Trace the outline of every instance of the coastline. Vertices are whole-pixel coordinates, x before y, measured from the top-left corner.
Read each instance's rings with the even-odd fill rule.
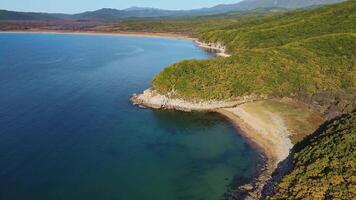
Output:
[[[211,50],[219,57],[230,57],[231,55],[227,53],[226,49],[223,45],[219,44],[208,43],[200,42],[198,38],[194,38],[187,35],[181,34],[170,33],[138,32],[131,32],[127,31],[117,32],[111,32],[89,31],[76,31],[54,30],[42,30],[30,30],[22,31],[16,30],[0,31],[0,33],[9,33],[26,34],[30,33],[45,34],[59,34],[82,35],[88,35],[119,36],[138,37],[161,38],[173,39],[184,40],[189,40],[193,42],[197,46],[203,49],[207,50]]]
[[[143,92],[144,93],[138,94],[132,94],[131,100],[133,103],[135,105],[157,109],[169,109],[188,112],[195,111],[205,112],[214,111],[221,108],[230,108],[235,107],[241,104],[258,100],[262,98],[266,99],[268,97],[262,97],[253,95],[244,97],[233,101],[207,101],[193,102],[182,99],[171,98],[170,95],[162,95],[155,91],[156,90],[148,89]]]
[[[251,113],[244,109],[244,104],[268,99],[267,97],[251,96],[242,98],[238,100],[229,102],[219,101],[210,101],[192,102],[181,99],[176,99],[163,95],[159,94],[152,89],[148,89],[141,94],[134,94],[131,99],[134,105],[156,109],[170,109],[187,112],[195,111],[204,112],[216,112],[229,119],[251,146],[255,148],[260,154],[264,158],[265,162],[261,168],[259,173],[251,183],[238,187],[239,193],[247,194],[246,195],[245,199],[258,199],[261,195],[264,186],[271,177],[279,162],[287,158],[290,150],[293,146],[288,136],[290,134],[279,117],[271,114],[271,117],[274,118],[272,124],[266,123],[257,113]]]
[[[186,35],[181,34],[167,33],[162,33],[142,32],[130,32],[126,31],[118,32],[110,32],[90,31],[75,31],[55,30],[42,30],[38,29],[40,30],[27,30],[23,31],[19,30],[14,30],[0,31],[0,35],[2,33],[13,33],[24,34],[28,33],[49,34],[61,34],[82,35],[93,35],[122,36],[141,37],[162,38],[181,39],[194,41],[198,39],[196,38],[190,37]]]
[[[266,162],[262,166],[259,173],[253,182],[242,186],[237,189],[247,194],[246,199],[255,199],[260,196],[264,185],[269,180],[279,161],[283,160],[284,158],[280,151],[275,151],[280,147],[279,144],[275,144],[267,139],[271,136],[270,131],[265,131],[252,125],[254,120],[249,117],[235,113],[235,109],[246,103],[266,99],[268,97],[252,96],[247,96],[237,100],[226,102],[228,101],[213,101],[191,102],[180,99],[175,99],[168,96],[161,95],[151,90],[146,90],[143,94],[133,95],[132,102],[136,105],[158,109],[170,109],[188,112],[194,111],[205,112],[216,112],[229,119],[250,144],[264,157]],[[110,33],[106,32],[68,31],[51,31],[34,30],[30,31],[0,31],[0,33],[15,33],[24,34],[28,33],[59,34],[95,35],[123,36],[140,37],[168,38],[190,40],[194,42],[197,46],[201,48],[215,51],[216,55],[222,57],[229,57],[230,55],[226,52],[226,48],[220,44],[207,43],[201,42],[197,39],[182,35],[175,34],[155,33],[130,32]],[[281,150],[287,153],[288,156],[289,149],[285,148]],[[267,137],[263,137],[264,132],[268,134]],[[273,136],[272,138],[278,138],[278,136]]]
[[[288,156],[281,156],[280,152],[276,151],[276,149],[280,149],[280,147],[272,141],[269,137],[273,136],[273,131],[265,135],[266,131],[260,129],[253,125],[254,121],[258,118],[247,119],[249,118],[242,115],[238,115],[232,110],[237,109],[242,109],[238,107],[232,108],[223,108],[214,111],[229,119],[236,128],[241,135],[245,138],[248,143],[260,153],[263,157],[265,162],[261,167],[258,174],[254,178],[251,183],[245,185],[238,188],[240,192],[246,193],[245,200],[255,200],[261,198],[264,187],[271,178],[273,173],[277,169],[279,162],[283,160],[288,157],[289,152],[293,145],[292,145],[289,140],[290,146],[285,146],[282,151],[286,152]]]

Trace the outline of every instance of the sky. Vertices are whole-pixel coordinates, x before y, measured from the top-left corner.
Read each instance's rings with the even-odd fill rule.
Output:
[[[227,4],[236,3],[242,0],[0,0],[0,9],[19,11],[43,12],[58,13],[66,13],[70,14],[75,13],[86,11],[96,10],[102,8],[111,8],[122,9],[134,6],[145,7],[150,7],[175,10],[180,9],[192,9],[197,8],[210,7],[214,6],[218,4]]]

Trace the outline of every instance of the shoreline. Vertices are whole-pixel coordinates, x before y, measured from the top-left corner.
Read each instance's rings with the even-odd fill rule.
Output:
[[[264,158],[265,162],[260,169],[256,169],[260,172],[251,183],[238,187],[239,193],[244,193],[248,196],[244,199],[257,199],[262,195],[263,187],[271,177],[279,162],[285,159],[289,154],[289,152],[293,145],[288,137],[288,132],[278,117],[270,115],[273,119],[273,125],[267,124],[261,121],[259,117],[243,109],[243,105],[247,103],[269,99],[266,97],[260,97],[256,96],[245,97],[235,101],[227,102],[211,101],[193,102],[189,102],[182,99],[173,99],[168,96],[158,94],[158,93],[150,89],[149,89],[140,94],[134,94],[131,99],[134,105],[146,108],[161,109],[168,109],[187,112],[197,111],[200,112],[215,112],[231,121],[236,128],[238,133],[242,135],[251,146],[258,151],[260,155]]]
[[[194,41],[198,39],[196,38],[190,37],[186,35],[181,34],[167,33],[163,33],[143,32],[131,32],[127,31],[117,32],[110,32],[90,31],[75,31],[55,30],[27,30],[23,31],[19,30],[9,30],[5,31],[0,31],[0,35],[2,33],[13,33],[24,34],[28,33],[49,34],[58,34],[79,35],[93,35],[114,36],[120,36],[141,37],[161,38],[176,39],[181,39]]]
[[[171,98],[171,94],[166,95],[162,95],[152,89],[146,89],[143,93],[139,94],[133,94],[130,99],[134,105],[137,105],[143,107],[147,107],[157,109],[168,109],[187,112],[196,111],[204,112],[215,111],[216,109],[227,108],[231,108],[245,103],[263,99],[268,99],[268,97],[264,96],[251,95],[240,98],[233,101],[201,101],[197,102],[187,101],[183,99]]]
[[[214,111],[229,120],[235,127],[237,131],[250,145],[253,148],[263,157],[264,162],[257,171],[257,174],[253,178],[251,182],[245,185],[238,188],[240,192],[247,193],[244,199],[247,200],[255,200],[261,198],[264,187],[271,178],[273,173],[278,166],[279,160],[274,150],[275,146],[270,144],[270,142],[262,137],[260,132],[251,126],[238,116],[232,112],[226,109],[222,108]]]
[[[264,185],[270,178],[277,165],[283,158],[275,150],[276,146],[261,136],[260,130],[258,130],[249,124],[242,117],[237,115],[231,110],[243,104],[259,100],[266,99],[266,97],[250,96],[229,102],[223,101],[190,102],[180,99],[173,99],[156,93],[150,89],[139,95],[134,94],[131,100],[135,105],[157,109],[170,109],[187,112],[195,111],[202,112],[215,112],[231,121],[238,131],[252,147],[256,149],[264,159],[265,163],[262,164],[261,168],[256,170],[259,172],[251,183],[239,187],[238,189],[244,193],[248,193],[246,199],[255,199],[260,196]],[[29,33],[48,34],[60,34],[83,35],[125,36],[136,37],[166,38],[191,40],[199,47],[203,49],[213,50],[216,55],[222,57],[227,57],[231,56],[226,52],[226,48],[222,44],[207,43],[201,42],[196,38],[189,37],[184,35],[175,34],[136,32],[121,32],[117,33],[107,32],[85,31],[54,31],[30,30],[28,31],[0,31],[0,33],[14,33],[25,34]]]
[[[233,125],[238,131],[246,140],[251,146],[273,163],[277,163],[277,159],[274,153],[273,148],[269,145],[267,141],[260,137],[257,130],[250,126],[242,119],[238,116],[231,112],[223,108],[219,109],[213,111],[217,113],[218,113],[223,117],[230,121]]]
[[[195,45],[205,50],[211,50],[217,52],[213,52],[216,56],[221,57],[230,57],[231,55],[226,52],[226,48],[223,45],[219,44],[208,43],[200,42],[198,38],[194,38],[187,35],[181,34],[170,33],[138,32],[123,31],[121,32],[111,32],[89,31],[76,31],[54,30],[27,30],[23,31],[19,30],[11,30],[7,31],[0,31],[0,34],[4,33],[27,34],[33,33],[42,34],[57,34],[80,35],[87,35],[110,36],[118,36],[137,37],[160,38],[186,40],[192,41]]]

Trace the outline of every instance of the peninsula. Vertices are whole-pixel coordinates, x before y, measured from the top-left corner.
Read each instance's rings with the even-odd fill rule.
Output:
[[[356,45],[355,23],[353,17],[356,7],[356,1],[348,1],[344,3],[313,9],[296,11],[239,22],[222,28],[203,31],[198,35],[201,42],[215,46],[223,47],[232,56],[216,59],[183,61],[167,68],[155,77],[152,83],[152,87],[141,94],[134,94],[131,99],[133,103],[157,109],[172,109],[186,111],[218,112],[234,122],[248,140],[259,149],[267,158],[266,166],[255,182],[239,188],[247,199],[271,198],[278,199],[283,196],[273,192],[266,192],[267,182],[273,180],[272,175],[275,170],[290,169],[282,174],[293,173],[294,166],[289,161],[287,166],[283,165],[290,154],[293,144],[306,143],[308,137],[322,124],[332,121],[337,116],[348,113],[353,113],[356,107],[355,94],[356,79],[355,75]],[[311,199],[322,199],[328,196],[332,198],[350,199],[355,193],[350,179],[346,179],[346,174],[338,174],[343,178],[340,184],[347,185],[348,192],[339,191],[336,186],[330,185],[318,193],[311,192],[322,189],[317,185],[310,185],[308,191],[300,189],[300,193],[289,194],[288,198],[294,197],[298,199],[303,191],[305,196]],[[352,124],[344,134],[349,135],[355,131],[354,122],[354,117],[349,117],[347,122]],[[347,162],[351,162],[351,166],[355,165],[348,153],[356,152],[354,146],[345,152]],[[332,161],[342,165],[341,160],[336,158]],[[321,177],[326,185],[330,184]]]

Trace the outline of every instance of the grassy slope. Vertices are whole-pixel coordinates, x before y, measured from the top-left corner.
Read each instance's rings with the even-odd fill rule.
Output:
[[[293,162],[293,169],[280,181],[275,189],[275,194],[269,199],[353,199],[356,195],[356,188],[355,184],[356,176],[356,168],[355,170],[356,161],[355,157],[356,153],[356,111],[343,117],[324,127],[322,127],[315,133],[307,138],[301,143],[297,144],[294,149]]]
[[[317,112],[314,110],[309,108],[307,105],[300,102],[289,99],[285,99],[281,100],[268,100],[246,103],[240,107],[257,117],[268,124],[273,124],[276,122],[272,119],[271,114],[276,115],[282,119],[284,125],[291,134],[289,137],[294,145],[299,142],[308,135],[316,130],[323,120],[322,114]]]
[[[338,5],[326,6],[312,10],[305,10],[287,13],[283,15],[272,16],[234,23],[220,29],[200,32],[200,39],[207,42],[223,42],[233,55],[228,58],[217,58],[206,60],[195,60],[185,61],[175,64],[161,72],[153,81],[153,88],[162,93],[166,93],[170,91],[175,91],[176,96],[188,99],[232,99],[240,96],[254,93],[281,96],[297,95],[302,96],[312,96],[321,93],[342,93],[342,95],[352,93],[350,97],[351,107],[355,107],[356,69],[355,71],[356,53],[356,1],[352,0]]]
[[[203,33],[201,35],[201,39],[216,42],[218,41],[223,42],[228,46],[231,51],[237,51],[242,49],[261,48],[280,46],[293,42],[308,38],[321,36],[327,34],[336,33],[355,32],[356,26],[355,22],[356,18],[355,0],[352,0],[348,2],[336,5],[326,6],[312,10],[304,10],[286,13],[282,16],[278,15],[267,18],[260,18],[256,20],[245,23],[245,22],[230,25],[222,29]]]

